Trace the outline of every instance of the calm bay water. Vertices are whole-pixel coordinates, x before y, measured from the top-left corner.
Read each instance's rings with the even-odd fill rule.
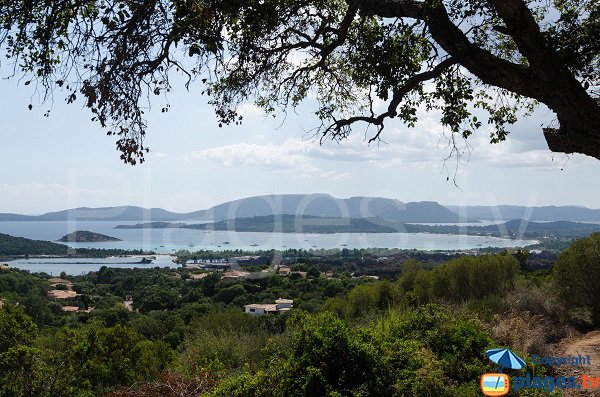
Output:
[[[98,270],[103,266],[118,268],[143,268],[164,267],[177,267],[181,266],[173,262],[176,257],[169,255],[157,255],[152,257],[153,260],[151,264],[141,263],[142,257],[120,257],[98,258],[41,258],[21,259],[8,262],[10,266],[39,273],[43,272],[52,275],[58,275],[63,271],[68,274],[73,275],[87,274],[89,272]]]
[[[300,249],[322,248],[326,249],[337,248],[393,248],[427,250],[461,250],[485,247],[513,247],[534,244],[534,240],[511,240],[492,237],[419,233],[415,234],[401,233],[350,233],[328,234],[278,233],[256,233],[221,231],[205,231],[186,229],[114,229],[119,224],[134,224],[138,222],[114,222],[80,221],[67,222],[57,221],[35,222],[0,222],[0,233],[40,240],[54,241],[69,233],[79,230],[85,230],[103,234],[118,238],[124,241],[95,243],[68,243],[75,248],[106,248],[139,249],[156,252],[160,254],[170,254],[175,251],[185,249],[190,251],[239,249],[246,250],[295,248]],[[83,265],[75,263],[67,263],[63,265],[56,264],[54,274],[63,270],[74,275],[99,268],[103,264],[91,263]],[[166,260],[164,266],[176,266],[170,260]],[[152,266],[163,266],[156,261]]]

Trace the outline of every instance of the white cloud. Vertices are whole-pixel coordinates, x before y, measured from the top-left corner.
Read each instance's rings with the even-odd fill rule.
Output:
[[[192,152],[185,156],[187,160],[202,159],[232,167],[260,167],[297,176],[345,180],[351,176],[346,171],[348,162],[363,163],[368,167],[391,169],[398,167],[405,169],[443,169],[445,161],[451,153],[449,134],[440,123],[440,111],[429,111],[418,109],[419,121],[415,128],[409,128],[397,120],[388,120],[379,142],[367,143],[375,132],[374,128],[366,130],[366,124],[357,124],[349,138],[341,142],[327,140],[321,146],[316,139],[309,140],[289,139],[282,143],[238,143]],[[509,168],[559,170],[565,166],[570,167],[592,163],[583,156],[567,156],[550,152],[547,148],[538,122],[548,115],[541,111],[528,120],[520,122],[504,143],[489,144],[490,127],[486,126],[477,131],[465,143],[460,137],[455,142],[463,153],[458,169],[468,171],[470,167],[490,166],[496,168]]]
[[[183,157],[189,161],[195,159],[203,159],[227,166],[238,167],[258,167],[291,174],[303,177],[316,177],[340,180],[348,178],[349,174],[345,172],[338,172],[334,170],[324,170],[315,165],[315,156],[311,155],[314,145],[319,150],[317,144],[294,139],[289,139],[281,144],[268,144],[262,145],[251,143],[241,143],[211,148],[192,152]]]

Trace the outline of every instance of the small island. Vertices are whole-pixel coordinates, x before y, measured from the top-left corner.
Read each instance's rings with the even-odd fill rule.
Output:
[[[63,242],[106,242],[123,241],[119,239],[114,237],[113,237],[93,232],[87,231],[76,231],[66,235],[56,241]]]

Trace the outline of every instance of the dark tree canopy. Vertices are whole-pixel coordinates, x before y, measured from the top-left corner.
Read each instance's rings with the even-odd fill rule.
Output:
[[[543,130],[549,148],[554,152],[581,153],[600,159],[600,2],[594,0],[169,0],[0,0],[0,45],[16,76],[25,76],[26,84],[33,82],[48,97],[61,87],[69,104],[82,95],[95,120],[118,138],[117,147],[125,163],[143,161],[148,95],[164,95],[172,89],[169,78],[175,73],[185,74],[189,84],[199,82],[210,97],[220,124],[241,123],[237,108],[243,102],[252,101],[268,112],[281,112],[310,98],[318,101],[317,115],[321,121],[315,132],[323,139],[343,139],[359,123],[373,125],[371,140],[380,139],[385,123],[394,118],[414,127],[419,106],[442,112],[441,121],[451,140],[466,138],[487,122],[493,127],[490,139],[493,144],[505,139],[520,110],[530,111],[538,102],[547,105],[556,115]],[[478,120],[474,113],[477,108],[489,113],[488,120]],[[377,112],[379,101],[385,102],[384,111]]]

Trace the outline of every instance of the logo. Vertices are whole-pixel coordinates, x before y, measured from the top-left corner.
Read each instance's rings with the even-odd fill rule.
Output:
[[[488,373],[482,375],[480,383],[483,394],[487,396],[502,396],[508,394],[510,387],[510,381],[508,375],[500,373]]]
[[[506,347],[501,349],[491,349],[486,351],[486,356],[499,366],[497,373],[487,373],[482,375],[480,381],[481,390],[485,396],[503,396],[509,393],[511,387],[515,394],[524,389],[533,389],[542,390],[549,393],[557,389],[562,390],[574,389],[595,390],[600,389],[600,377],[583,374],[576,376],[535,376],[528,372],[511,378],[502,372],[504,368],[519,370],[526,366],[526,362]],[[564,366],[570,366],[575,369],[591,364],[591,357],[582,355],[559,357],[532,355],[531,360],[533,365],[553,366],[557,367]]]
[[[498,373],[488,373],[481,376],[480,384],[483,394],[487,396],[503,396],[509,393],[510,389],[510,380],[508,375],[502,373],[502,368],[517,369],[522,369],[525,365],[525,361],[507,348],[500,349],[491,349],[486,351],[486,356],[493,362],[499,365]]]

